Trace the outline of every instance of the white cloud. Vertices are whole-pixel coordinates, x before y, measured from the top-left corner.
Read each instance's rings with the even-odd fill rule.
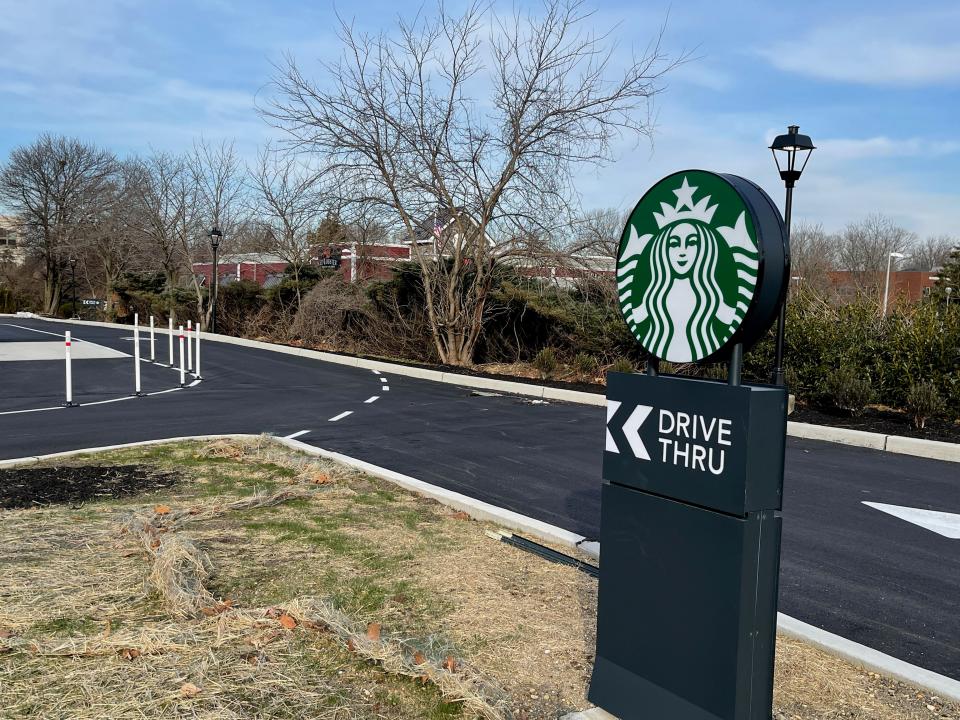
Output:
[[[960,204],[960,194],[951,187],[932,191],[918,186],[908,176],[887,170],[880,172],[872,161],[909,155],[922,156],[960,152],[958,144],[918,138],[899,140],[882,138],[813,140],[818,147],[795,190],[794,219],[821,223],[829,230],[840,230],[848,223],[879,211],[921,236],[940,234],[957,235],[956,209]],[[772,125],[768,116],[747,114],[699,116],[674,105],[664,110],[661,129],[656,135],[653,147],[644,142],[635,147],[623,142],[621,160],[608,167],[582,174],[576,181],[586,207],[614,207],[626,211],[638,201],[645,190],[663,176],[676,171],[693,168],[732,173],[749,178],[765,189],[782,210],[784,190],[768,148],[773,135],[784,130],[758,130]],[[722,136],[707,129],[723,128]]]
[[[777,43],[760,50],[760,54],[781,70],[821,79],[877,86],[918,86],[960,83],[960,45],[953,32],[940,36],[944,29],[955,29],[960,23],[960,14],[954,10],[938,14],[893,16],[878,18],[838,18],[831,25],[817,28],[804,35]]]

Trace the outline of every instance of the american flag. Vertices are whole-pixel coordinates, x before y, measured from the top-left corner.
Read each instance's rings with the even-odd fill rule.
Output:
[[[442,232],[442,228],[441,223],[439,217],[435,214],[433,231],[434,235],[438,238],[440,237]]]

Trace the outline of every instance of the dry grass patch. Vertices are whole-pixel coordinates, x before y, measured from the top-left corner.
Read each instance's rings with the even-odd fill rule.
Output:
[[[136,465],[180,473],[181,481],[152,495],[106,500],[78,508],[60,506],[0,513],[0,717],[128,717],[502,718],[552,720],[568,711],[588,707],[585,694],[593,660],[596,583],[590,577],[489,539],[482,524],[378,480],[263,440],[250,443],[181,444],[130,450],[74,461]],[[798,642],[780,639],[776,697],[781,720],[840,718],[912,720],[957,717],[957,708],[858,670]]]

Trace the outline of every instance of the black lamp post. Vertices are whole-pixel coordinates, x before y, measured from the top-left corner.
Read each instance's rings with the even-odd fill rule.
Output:
[[[786,186],[785,222],[788,245],[790,239],[793,187],[800,177],[815,146],[808,135],[799,134],[799,125],[790,125],[787,134],[777,136],[770,147],[780,175]],[[786,297],[780,309],[777,327],[775,357],[775,364],[771,381],[776,385],[785,386],[783,366],[785,322],[786,316]]]
[[[77,261],[76,257],[69,259],[69,263],[71,270],[72,300],[72,317],[78,317],[77,306],[77,300],[76,289],[77,291],[75,272]]]
[[[215,224],[209,232],[210,241],[213,255],[213,266],[211,276],[211,332],[216,332],[216,310],[219,268],[218,255],[218,250],[222,237],[222,233]]]

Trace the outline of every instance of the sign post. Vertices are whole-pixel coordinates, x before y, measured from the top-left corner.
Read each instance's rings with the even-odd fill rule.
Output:
[[[646,375],[612,373],[608,376],[606,441],[603,462],[600,571],[596,659],[589,699],[621,719],[720,720],[771,720],[787,395],[783,387],[741,384],[742,353],[769,329],[784,297],[789,276],[789,252],[779,211],[759,187],[740,177],[693,170],[668,176],[652,187],[633,210],[621,239],[617,268],[620,309],[632,332],[650,356]],[[658,374],[661,362],[725,362],[728,369],[728,382]]]

